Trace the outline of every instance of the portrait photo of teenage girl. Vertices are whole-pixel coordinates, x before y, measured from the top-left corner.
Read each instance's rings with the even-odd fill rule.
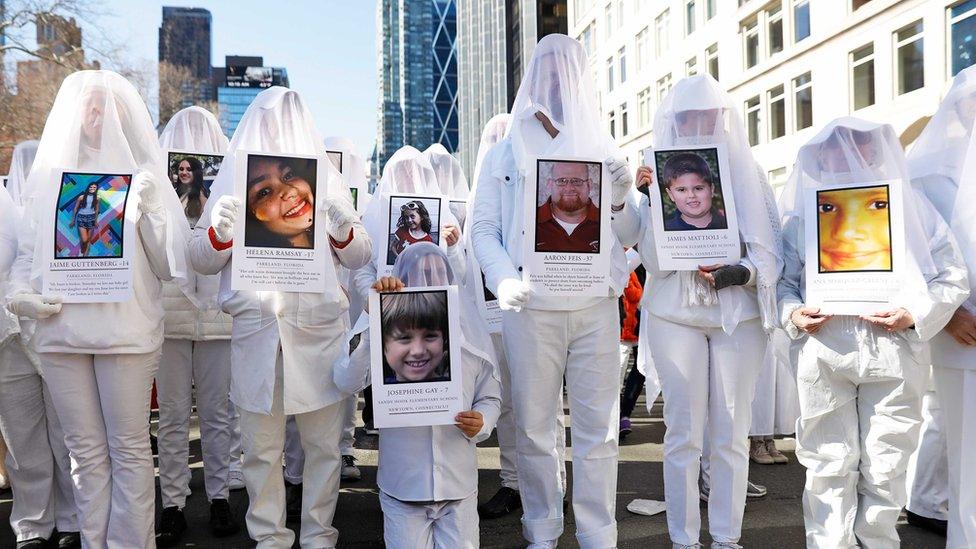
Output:
[[[252,155],[248,156],[246,180],[246,203],[245,246],[253,247],[312,249],[314,245],[315,197],[317,160],[295,157]]]

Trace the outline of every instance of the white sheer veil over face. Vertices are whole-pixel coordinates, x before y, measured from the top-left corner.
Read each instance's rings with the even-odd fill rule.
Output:
[[[359,189],[357,198],[359,211],[365,211],[364,207],[368,206],[370,199],[368,192],[367,172],[365,160],[360,154],[355,144],[349,138],[338,136],[331,136],[324,139],[325,148],[329,151],[337,151],[342,153],[342,169],[341,176],[347,188]]]
[[[429,146],[423,153],[434,171],[436,180],[442,194],[455,199],[467,199],[469,191],[467,181],[460,163],[441,143],[436,143]]]
[[[723,178],[723,191],[728,192],[730,183],[736,209],[739,231],[747,249],[749,258],[756,267],[758,298],[763,323],[767,330],[777,325],[776,286],[783,264],[781,228],[774,195],[761,168],[753,157],[741,119],[729,96],[710,75],[704,74],[685,78],[677,82],[663,100],[656,114],[654,124],[654,148],[724,144],[728,151],[730,174]],[[736,301],[748,298],[741,287],[731,287],[717,292],[723,315],[723,328],[728,330],[736,325],[735,312],[741,308]],[[692,273],[693,279],[686,285],[690,289],[698,277]]]
[[[229,143],[222,131],[218,120],[209,110],[196,106],[191,106],[183,109],[174,114],[160,135],[160,144],[164,153],[168,150],[178,150],[214,154],[222,154],[226,152]]]
[[[603,160],[610,156],[619,156],[619,151],[601,121],[586,53],[580,42],[562,34],[550,34],[539,40],[528,63],[511,110],[511,119],[507,135],[511,142],[513,154],[521,172],[527,173],[534,168],[534,159],[542,155],[588,156]],[[556,138],[550,139],[536,116],[537,112],[544,114],[559,132]]]
[[[274,86],[263,91],[255,97],[239,123],[230,143],[220,170],[211,188],[211,195],[196,227],[206,230],[211,225],[211,210],[221,196],[234,194],[234,187],[237,151],[259,152],[269,154],[317,156],[324,160],[318,164],[323,173],[318,173],[316,193],[316,208],[323,199],[343,201],[351,209],[352,205],[350,192],[342,183],[339,173],[326,158],[326,150],[324,142],[315,126],[314,119],[298,92],[284,87]]]
[[[146,106],[134,86],[117,73],[101,70],[87,70],[71,74],[63,81],[45,125],[26,187],[28,200],[25,215],[36,229],[55,220],[53,212],[60,189],[60,169],[73,169],[110,173],[127,173],[148,172],[154,177],[159,197],[168,217],[168,230],[172,239],[189,239],[189,228],[175,193],[162,192],[169,182],[160,150],[158,138]],[[188,261],[184,254],[168,253],[171,273],[184,291],[192,291],[192,273],[187,269]],[[45,266],[41,249],[50,243],[37,239],[30,280],[40,282]],[[141,214],[135,201],[127,201],[126,220],[136,221]]]
[[[976,123],[976,66],[971,66],[958,73],[954,78],[941,104],[907,155],[908,169],[913,182],[918,190],[926,194],[944,216],[958,242],[970,273],[976,271],[976,134],[973,130]],[[976,289],[976,276],[970,276],[971,289]]]
[[[428,242],[421,242],[409,246],[397,257],[393,270],[393,276],[401,280],[408,288],[455,285],[460,283],[456,278],[445,251],[436,245]],[[459,293],[460,311],[457,312],[463,335],[462,343],[468,350],[497,367],[497,361],[486,323],[480,314],[470,292],[460,289]]]
[[[38,146],[39,141],[35,140],[27,140],[16,145],[13,151],[9,170],[6,188],[14,204],[19,207],[24,207],[24,197],[27,193],[26,185],[28,176],[34,161]]]
[[[818,189],[834,184],[868,183],[886,180],[897,180],[902,182],[903,227],[891,227],[892,231],[904,230],[906,249],[906,273],[902,283],[902,301],[909,301],[927,292],[927,281],[938,273],[930,252],[929,240],[942,222],[924,197],[918,195],[910,184],[904,152],[892,126],[844,116],[830,123],[799,150],[794,169],[780,198],[780,206],[783,216],[784,225],[795,218],[800,221],[799,231],[802,236],[805,211],[804,195],[807,189]],[[889,208],[900,206],[889,203]],[[808,247],[816,243],[804,243]],[[799,249],[802,258],[804,251]]]

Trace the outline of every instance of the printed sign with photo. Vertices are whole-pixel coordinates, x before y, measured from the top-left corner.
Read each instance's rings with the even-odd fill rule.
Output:
[[[523,278],[528,281],[537,294],[590,297],[607,295],[609,287],[610,257],[610,186],[604,183],[603,163],[596,160],[572,158],[539,158],[536,163],[536,169],[525,185],[525,203],[535,207],[525,207],[526,244],[523,265]]]
[[[237,156],[235,195],[244,206],[243,220],[236,223],[232,261],[232,289],[240,290],[323,293],[337,285],[334,269],[326,269],[326,262],[331,260],[324,219],[316,194],[322,159],[312,156],[283,155],[243,152]]]
[[[835,185],[805,190],[805,219],[806,303],[812,307],[818,307],[826,314],[872,314],[890,305],[891,299],[899,290],[905,252],[901,183],[897,181],[883,181],[860,184]]]
[[[440,227],[445,200],[439,196],[431,196],[407,194],[390,195],[389,202],[389,211],[388,234],[385,265],[381,276],[388,275],[391,271],[396,259],[409,245],[419,242],[431,242],[440,246]]]
[[[211,186],[218,173],[223,160],[222,155],[172,150],[167,153],[167,165],[169,178],[184,208],[184,212],[190,220],[195,222],[203,212],[206,201],[209,197]]]
[[[62,171],[59,192],[55,208],[52,254],[44,280],[44,293],[62,296],[66,303],[93,303],[125,301],[132,296],[132,272],[128,249],[133,245],[130,241],[135,228],[125,215],[128,195],[132,181],[132,174],[85,173],[74,171]]]
[[[443,425],[453,424],[455,415],[461,411],[463,393],[460,342],[460,325],[457,286],[441,287],[409,288],[399,292],[383,293],[370,292],[369,308],[379,314],[370,315],[371,370],[374,422],[377,427],[397,427]]]
[[[735,264],[741,260],[741,246],[725,145],[717,144],[699,147],[669,148],[645,152],[645,164],[654,168],[654,187],[648,194],[655,246],[659,265],[662,270],[697,271],[700,265]]]

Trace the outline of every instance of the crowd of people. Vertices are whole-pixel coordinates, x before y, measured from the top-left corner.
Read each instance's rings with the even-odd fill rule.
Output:
[[[0,321],[0,422],[14,497],[10,520],[20,547],[144,548],[176,545],[188,527],[183,511],[189,492],[188,438],[192,406],[199,415],[205,488],[214,537],[240,531],[228,504],[229,490],[247,489],[246,533],[262,548],[291,548],[296,536],[285,521],[299,519],[301,547],[335,547],[340,534],[333,525],[341,480],[361,477],[352,450],[358,394],[365,395],[367,432],[374,432],[370,407],[370,339],[382,338],[384,384],[442,379],[461,371],[463,409],[450,425],[379,428],[378,484],[386,546],[403,547],[479,547],[479,521],[521,509],[522,534],[531,549],[556,548],[570,508],[581,548],[615,548],[618,445],[643,387],[650,403],[662,392],[665,424],[663,478],[668,532],[675,548],[702,547],[700,498],[706,501],[712,548],[739,548],[746,499],[766,492],[748,480],[750,463],[785,463],[772,435],[796,433],[796,457],[806,469],[803,512],[808,547],[898,548],[897,520],[906,504],[912,522],[946,530],[948,548],[976,548],[976,309],[967,268],[976,266],[976,67],[961,72],[907,157],[890,125],[853,118],[833,120],[800,148],[787,185],[778,200],[748,144],[737,107],[710,75],[691,76],[676,83],[656,111],[654,149],[722,145],[729,159],[720,190],[701,156],[676,154],[665,164],[660,185],[675,207],[663,230],[739,229],[741,261],[678,272],[660,267],[648,190],[656,185],[653,165],[632,170],[601,122],[583,45],[565,35],[549,35],[534,48],[510,113],[494,116],[485,127],[470,188],[457,161],[438,145],[423,152],[407,145],[392,155],[372,196],[353,195],[336,169],[314,171],[278,157],[322,158],[339,151],[343,173],[365,178],[362,158],[346,138],[323,139],[300,92],[274,86],[257,95],[228,142],[214,116],[198,106],[181,110],[158,134],[134,85],[111,71],[82,71],[65,78],[39,141],[18,145],[6,190],[0,189],[0,277],[6,310]],[[133,174],[125,205],[133,296],[117,303],[76,303],[44,290],[62,169]],[[900,185],[902,201],[871,195],[833,199],[826,192],[819,203],[820,240],[865,240],[864,248],[830,248],[828,271],[859,261],[881,269],[858,227],[889,208],[904,239],[904,276],[893,305],[868,315],[828,314],[807,304],[808,195],[835,185],[879,181]],[[233,290],[234,237],[241,225],[261,224],[265,240],[313,249],[315,217],[324,221],[336,287],[322,293]],[[526,210],[538,212],[545,250],[609,250],[609,292],[599,297],[544,295],[524,275]],[[99,240],[100,192],[96,187],[67,206],[83,255]],[[497,431],[501,489],[479,505],[476,445]],[[425,294],[399,294],[379,311],[368,311],[370,293],[457,286],[459,330],[447,331],[445,301]],[[601,159],[603,166],[553,166],[545,201],[527,205],[525,188],[540,158]],[[153,387],[159,407],[158,452],[162,510],[157,527],[150,414]],[[224,157],[213,183],[204,185],[200,160],[166,161],[171,149]],[[403,193],[467,203],[437,215],[423,201],[394,202]],[[565,403],[572,414],[572,494],[567,494]],[[490,330],[480,303],[493,297],[501,310],[501,330]],[[593,180],[602,169],[608,204],[594,202]],[[234,193],[247,165],[246,201]],[[600,229],[600,207],[610,209],[610,231]],[[381,316],[381,333],[368,330],[370,313]],[[461,351],[446,368],[448,339]],[[713,206],[722,192],[735,211]]]

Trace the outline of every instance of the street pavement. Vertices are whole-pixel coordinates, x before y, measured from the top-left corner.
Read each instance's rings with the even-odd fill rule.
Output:
[[[663,500],[662,458],[664,427],[659,400],[648,415],[642,398],[632,419],[634,432],[621,443],[616,510],[620,548],[671,548],[664,513],[651,517],[636,515],[626,511],[627,504],[635,498]],[[801,498],[804,480],[803,469],[794,459],[792,438],[776,441],[791,460],[787,465],[751,465],[750,479],[766,486],[770,492],[765,498],[749,501],[746,508],[741,543],[745,548],[805,548]],[[377,437],[364,435],[362,429],[357,429],[357,459],[363,474],[362,481],[342,483],[337,511],[334,522],[340,533],[339,546],[355,548],[383,547],[382,517],[376,489]],[[241,534],[231,538],[216,539],[210,536],[208,527],[209,507],[204,490],[198,431],[195,422],[191,438],[192,495],[187,501],[186,513],[189,529],[181,546],[191,548],[253,548],[243,526],[248,497],[243,490],[231,493],[230,504],[242,526]],[[526,546],[520,535],[519,512],[503,518],[481,523],[481,546],[485,548],[516,548]],[[494,436],[479,447],[479,495],[483,502],[499,488],[497,442]],[[903,547],[917,549],[942,549],[946,543],[944,539],[906,524],[902,518],[898,528]],[[0,493],[0,548],[14,547],[14,538],[8,522],[11,506],[10,491]],[[567,513],[565,532],[560,541],[559,548],[577,548],[572,511]],[[701,541],[707,545],[707,508],[702,504],[703,532]],[[567,438],[571,446],[571,431]],[[298,524],[289,524],[297,530]]]

